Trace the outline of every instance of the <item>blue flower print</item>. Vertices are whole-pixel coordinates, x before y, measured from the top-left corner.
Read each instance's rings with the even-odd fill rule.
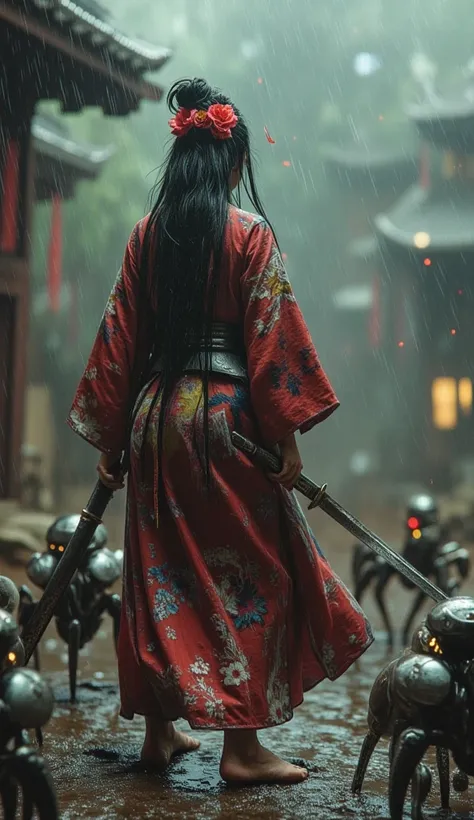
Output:
[[[165,584],[169,582],[170,578],[168,567],[168,562],[161,565],[149,568],[148,573],[149,579],[155,580],[161,584]]]
[[[165,589],[160,589],[155,593],[155,597],[153,613],[154,620],[158,622],[166,619],[172,615],[178,614],[179,606],[174,595]]]
[[[250,627],[255,624],[260,625],[264,624],[264,616],[268,611],[266,603],[263,597],[259,595],[256,585],[247,579],[243,583],[238,579],[231,579],[231,585],[239,587],[237,593],[236,607],[237,613],[232,615],[236,628],[240,631]]]

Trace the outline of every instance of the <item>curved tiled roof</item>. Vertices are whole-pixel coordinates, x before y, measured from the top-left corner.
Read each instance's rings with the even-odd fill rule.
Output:
[[[72,139],[68,131],[61,122],[53,118],[38,115],[33,119],[32,132],[35,150],[42,156],[66,166],[72,166],[80,173],[88,177],[93,177],[97,175],[104,164],[114,153],[114,146],[92,146]]]
[[[96,3],[89,3],[89,10],[86,3],[73,2],[73,0],[30,0],[38,13],[45,18],[50,25],[68,29],[71,35],[80,39],[83,44],[87,43],[93,48],[105,49],[113,58],[120,62],[129,64],[132,70],[141,72],[159,69],[172,55],[169,49],[151,44],[139,38],[131,37],[122,33],[105,18],[105,14],[99,16],[100,6]]]
[[[393,244],[414,254],[424,255],[435,252],[457,252],[474,250],[474,203],[470,186],[440,185],[436,190],[427,191],[417,185],[409,189],[388,213],[378,215],[375,219],[375,225],[379,235]],[[430,242],[419,250],[415,242],[415,236],[420,233],[426,234]]]

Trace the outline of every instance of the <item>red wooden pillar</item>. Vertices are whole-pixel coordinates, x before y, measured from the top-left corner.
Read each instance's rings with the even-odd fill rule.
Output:
[[[29,255],[29,231],[31,207],[33,192],[33,157],[31,147],[31,121],[33,113],[33,105],[23,98],[10,108],[16,113],[9,119],[2,116],[0,120],[0,500],[19,496],[21,446],[22,442],[29,307],[28,267]]]

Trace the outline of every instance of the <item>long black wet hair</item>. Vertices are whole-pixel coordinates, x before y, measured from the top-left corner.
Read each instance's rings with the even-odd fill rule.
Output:
[[[174,138],[153,193],[156,195],[143,240],[140,271],[149,283],[150,299],[155,318],[153,355],[160,356],[162,363],[159,392],[155,398],[161,397],[158,428],[158,462],[160,466],[167,410],[177,381],[183,373],[196,340],[204,340],[204,348],[208,351],[223,252],[223,243],[231,195],[229,183],[233,169],[239,169],[242,184],[256,212],[267,219],[255,184],[248,128],[242,115],[229,99],[202,79],[179,80],[171,87],[166,102],[173,115],[181,108],[202,110],[216,103],[232,105],[238,120],[229,139],[216,139],[208,129],[193,128],[184,136]],[[210,479],[208,410],[210,355],[206,352],[201,356],[203,387],[204,462],[207,485]],[[240,183],[237,200],[240,205]],[[151,406],[148,418],[154,413]]]

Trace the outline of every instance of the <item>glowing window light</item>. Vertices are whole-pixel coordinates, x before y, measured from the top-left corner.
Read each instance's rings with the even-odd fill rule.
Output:
[[[466,377],[459,380],[458,387],[458,395],[459,405],[462,411],[466,415],[470,415],[472,410],[473,388],[471,379]]]
[[[454,429],[457,425],[457,384],[455,378],[436,378],[432,384],[432,417],[434,426],[438,429],[443,430],[449,430]]]
[[[431,239],[430,234],[426,232],[416,232],[413,237],[413,242],[414,246],[420,249],[426,248],[430,245]]]
[[[457,166],[455,153],[451,151],[448,151],[444,153],[442,161],[442,174],[443,178],[448,179],[452,179],[456,174],[456,166]]]

